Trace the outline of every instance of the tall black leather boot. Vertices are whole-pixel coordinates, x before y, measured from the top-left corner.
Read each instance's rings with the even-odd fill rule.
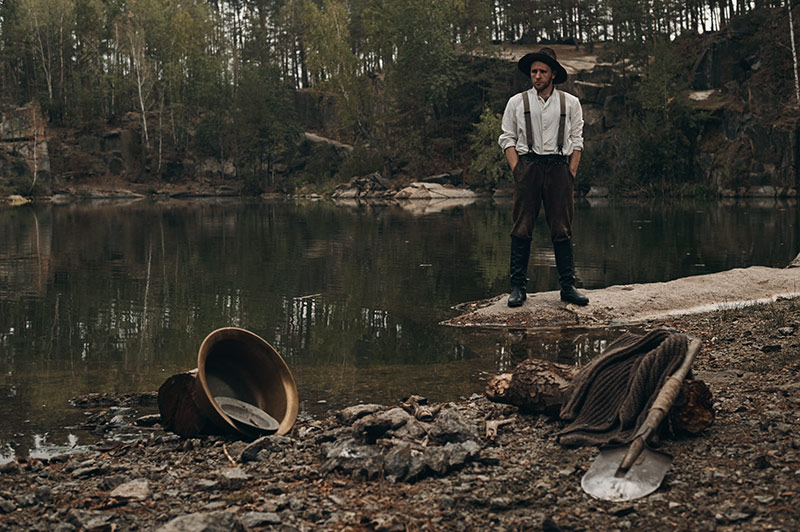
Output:
[[[508,307],[520,307],[526,299],[526,291],[527,271],[530,253],[531,240],[511,236],[510,269],[510,280],[511,290],[508,299]]]
[[[575,289],[575,274],[574,267],[573,250],[571,240],[554,242],[554,250],[557,270],[559,274],[560,294],[560,300],[582,306],[587,305],[590,299]]]

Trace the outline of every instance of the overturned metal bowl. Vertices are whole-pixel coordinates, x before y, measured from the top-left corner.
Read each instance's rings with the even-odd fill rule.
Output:
[[[277,434],[286,434],[295,423],[299,407],[297,388],[292,374],[284,360],[270,344],[257,335],[244,329],[228,327],[215,330],[204,339],[198,354],[198,387],[195,399],[201,412],[220,429],[253,437],[253,432],[241,423],[231,418],[216,401],[216,397],[232,398],[255,406],[267,413],[279,423]]]

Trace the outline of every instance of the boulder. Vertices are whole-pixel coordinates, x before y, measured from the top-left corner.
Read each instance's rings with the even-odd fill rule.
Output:
[[[465,198],[475,198],[476,194],[471,190],[453,187],[434,183],[415,182],[395,193],[395,199],[419,200],[446,199]]]

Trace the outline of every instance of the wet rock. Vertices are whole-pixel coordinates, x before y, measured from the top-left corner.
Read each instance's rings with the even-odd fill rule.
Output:
[[[141,501],[150,498],[151,494],[150,484],[147,479],[139,478],[120,485],[110,492],[110,497],[131,500]]]
[[[477,195],[473,191],[437,183],[431,183],[413,182],[408,186],[398,191],[395,195],[395,199],[408,199],[412,200],[421,199],[467,198],[473,198]]]
[[[251,512],[247,512],[241,515],[240,520],[242,525],[247,529],[279,524],[281,523],[281,518],[277,513],[271,512],[258,512],[255,511]]]
[[[231,512],[217,511],[219,512],[198,513],[194,513],[178,517],[155,530],[158,532],[244,532],[244,528],[241,522]]]
[[[161,416],[158,414],[152,414],[138,417],[135,421],[135,426],[146,427],[152,427],[157,425],[161,423]]]

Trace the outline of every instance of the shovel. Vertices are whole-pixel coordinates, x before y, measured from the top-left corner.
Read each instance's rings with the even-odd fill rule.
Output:
[[[582,478],[581,485],[584,491],[594,498],[611,501],[628,501],[649,495],[659,487],[673,459],[672,455],[650,449],[647,442],[652,433],[657,429],[679,393],[681,385],[702,343],[698,338],[690,342],[686,356],[682,364],[674,374],[666,379],[642,425],[628,445],[602,448],[596,460]]]

